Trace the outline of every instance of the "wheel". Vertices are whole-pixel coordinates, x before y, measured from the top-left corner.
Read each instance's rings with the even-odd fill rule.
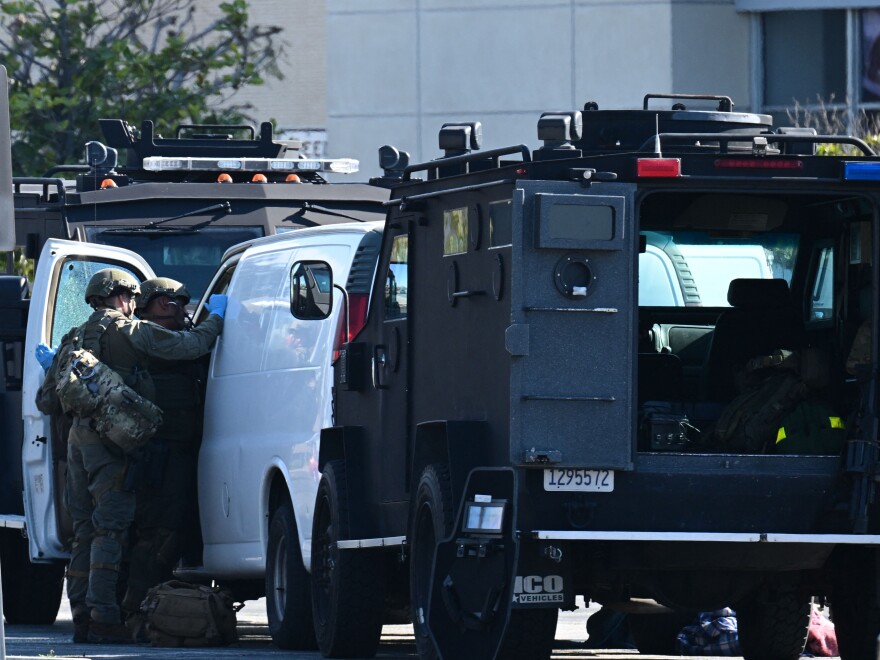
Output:
[[[877,591],[877,564],[876,551],[870,548],[850,548],[842,568],[838,573],[831,603],[831,617],[833,621],[841,660],[859,660],[867,658],[874,658],[877,652],[877,641],[880,634],[880,595]]]
[[[10,534],[0,542],[2,569],[3,611],[6,621],[10,624],[48,625],[54,623],[61,601],[64,577],[64,566],[60,564],[34,564],[30,562],[26,539]]]
[[[800,658],[806,644],[811,612],[811,603],[809,598],[803,598],[794,587],[783,586],[765,588],[742,603],[736,608],[738,633],[742,654],[745,660],[796,660]]]
[[[317,648],[313,620],[309,576],[303,564],[294,513],[290,501],[285,501],[275,511],[271,519],[268,538],[266,580],[266,603],[270,635],[275,645],[282,649],[311,650]]]
[[[416,646],[421,659],[433,659],[438,657],[434,644],[430,637],[426,620],[434,558],[437,544],[450,533],[454,522],[454,514],[449,470],[445,465],[433,464],[425,468],[419,481],[410,522],[410,601]]]
[[[343,461],[331,461],[326,465],[318,488],[313,526],[311,583],[313,616],[319,649],[324,657],[339,658],[354,657],[361,658],[374,656],[380,640],[384,607],[384,579],[382,558],[373,550],[352,549],[340,551],[336,542],[348,537],[349,510],[345,466]]]
[[[553,649],[558,616],[558,609],[536,609],[532,610],[514,609],[511,613],[510,620],[500,649],[496,658],[500,660],[549,660]]]
[[[627,614],[630,633],[640,654],[651,655],[678,655],[676,643],[678,633],[693,620],[694,615],[676,611],[667,613],[647,614]]]

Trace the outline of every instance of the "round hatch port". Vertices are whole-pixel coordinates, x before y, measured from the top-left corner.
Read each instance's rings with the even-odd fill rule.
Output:
[[[557,289],[565,296],[572,299],[584,298],[588,293],[595,278],[587,258],[576,255],[566,255],[557,262],[554,273],[554,283]]]

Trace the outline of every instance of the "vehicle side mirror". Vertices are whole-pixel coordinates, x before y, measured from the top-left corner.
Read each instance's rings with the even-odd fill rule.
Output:
[[[295,262],[291,269],[290,282],[291,287],[290,302],[291,314],[297,318],[307,320],[321,320],[327,318],[332,311],[333,295],[333,284],[332,269],[326,262],[318,261]]]

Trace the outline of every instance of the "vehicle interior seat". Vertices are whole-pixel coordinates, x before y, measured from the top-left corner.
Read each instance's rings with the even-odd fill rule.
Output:
[[[727,297],[731,309],[724,311],[717,319],[712,338],[705,369],[705,391],[707,400],[722,401],[731,399],[737,395],[736,372],[751,358],[769,354],[778,349],[798,350],[803,344],[804,326],[800,313],[794,305],[788,283],[783,279],[749,279],[743,278],[730,281]]]

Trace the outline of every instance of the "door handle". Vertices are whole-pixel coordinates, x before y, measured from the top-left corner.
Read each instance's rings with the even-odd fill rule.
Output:
[[[387,385],[382,384],[381,379],[380,369],[384,369],[387,363],[386,347],[383,345],[375,345],[373,351],[371,363],[372,380],[374,389],[387,389]]]

